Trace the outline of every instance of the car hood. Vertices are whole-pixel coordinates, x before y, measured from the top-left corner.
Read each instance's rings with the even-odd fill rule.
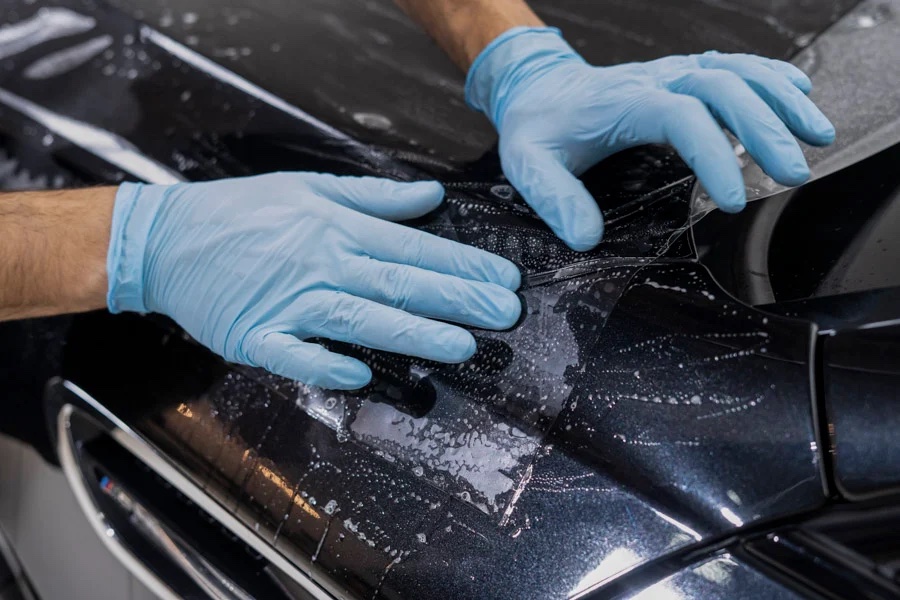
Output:
[[[110,182],[133,178],[161,182],[207,179],[285,169],[299,169],[403,179],[440,178],[449,192],[444,207],[409,225],[503,255],[522,267],[524,317],[510,332],[474,331],[480,351],[464,365],[444,365],[332,343],[332,347],[370,363],[375,382],[357,393],[331,392],[287,381],[257,370],[222,363],[166,322],[130,316],[90,315],[78,318],[68,333],[64,376],[111,411],[271,547],[335,595],[350,597],[475,597],[486,588],[497,598],[566,597],[588,594],[628,572],[769,521],[812,510],[826,502],[827,484],[813,390],[816,323],[756,309],[731,297],[697,260],[689,231],[693,177],[666,148],[646,147],[613,157],[584,177],[608,219],[604,243],[589,253],[574,253],[552,235],[505,182],[492,152],[467,165],[356,138],[205,57],[190,46],[116,9],[73,2],[22,14],[20,23],[4,30],[10,68],[0,76],[0,122],[8,144],[26,164],[42,165],[65,181]]]

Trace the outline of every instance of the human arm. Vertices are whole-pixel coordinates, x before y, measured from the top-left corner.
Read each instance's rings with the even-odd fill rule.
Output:
[[[329,351],[308,339],[323,338],[450,363],[466,361],[475,351],[475,340],[467,330],[438,320],[491,329],[510,328],[520,316],[521,304],[513,291],[521,283],[518,269],[505,259],[392,222],[421,216],[440,205],[444,191],[436,182],[401,183],[382,179],[342,177],[313,173],[277,173],[263,176],[167,186],[131,184],[97,190],[22,194],[0,218],[0,232],[13,233],[14,243],[0,242],[3,286],[20,292],[0,295],[0,316],[9,319],[107,307],[113,312],[160,313],[172,318],[197,340],[230,361],[264,368],[292,379],[329,388],[354,389],[368,384],[372,373],[361,361]],[[20,227],[29,227],[41,235],[15,235]]]
[[[114,186],[78,190],[0,193],[0,321],[86,311],[105,307],[107,287],[107,253],[115,192]]]
[[[466,99],[471,107],[486,114],[499,133],[499,152],[505,177],[559,237],[575,250],[589,250],[603,238],[603,220],[599,207],[577,176],[611,154],[641,144],[669,144],[677,150],[721,209],[732,213],[742,209],[747,199],[739,163],[722,127],[731,131],[761,167],[775,180],[786,185],[800,185],[810,174],[796,137],[812,145],[829,145],[836,135],[833,126],[805,94],[811,90],[811,80],[792,64],[751,55],[708,53],[700,55],[664,57],[655,61],[598,68],[590,65],[564,41],[558,29],[544,27],[522,0],[397,0],[467,72]]]
[[[495,39],[506,31],[515,27],[545,27],[544,23],[523,0],[396,0],[397,4],[427,32],[462,71],[467,72],[478,55]]]

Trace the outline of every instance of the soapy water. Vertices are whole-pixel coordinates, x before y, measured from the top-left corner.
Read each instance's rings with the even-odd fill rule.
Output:
[[[528,316],[521,326],[509,332],[478,332],[479,350],[475,357],[463,365],[424,364],[415,359],[350,347],[339,348],[369,363],[377,382],[366,396],[298,387],[296,404],[343,439],[365,446],[382,459],[408,470],[434,487],[475,507],[499,523],[514,503],[520,483],[571,391],[568,372],[579,364],[579,348],[590,346],[601,330],[603,318],[611,311],[622,285],[634,270],[618,268],[555,282],[523,292]],[[575,302],[592,316],[582,325],[572,327],[566,306]],[[417,411],[415,404],[427,398],[427,412]]]

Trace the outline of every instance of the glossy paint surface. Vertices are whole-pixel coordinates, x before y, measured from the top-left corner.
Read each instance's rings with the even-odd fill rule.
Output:
[[[493,144],[496,137],[487,121],[464,106],[462,95],[464,76],[390,0],[319,0],[266,2],[265,6],[245,0],[230,2],[226,8],[208,0],[116,0],[112,3],[180,41],[218,60],[309,112],[367,142],[450,160],[473,160]],[[714,49],[725,52],[757,52],[780,58],[790,57],[857,2],[850,0],[784,2],[776,0],[724,1],[681,0],[662,2],[647,0],[624,2],[616,0],[537,0],[530,3],[549,24],[560,27],[574,46],[592,63],[604,65]],[[324,48],[325,52],[310,52],[310,48]]]
[[[487,121],[464,106],[462,97],[463,75],[390,0],[280,0],[263,5],[244,0],[223,4],[206,0],[114,0],[111,4],[186,45],[214,59],[297,106],[361,140],[440,160],[465,161],[475,159],[493,144],[496,138]],[[754,52],[787,59],[857,3],[853,0],[786,2],[775,0],[735,2],[723,0],[634,1],[538,0],[532,4],[547,22],[560,28],[589,61],[601,65],[716,49],[725,52]],[[3,0],[3,21],[25,20],[35,8],[19,0]],[[42,6],[60,5],[94,12],[95,2],[43,1]]]
[[[65,374],[179,463],[215,499],[306,572],[347,598],[480,597],[557,599],[590,592],[629,568],[760,522],[814,509],[824,503],[821,457],[813,423],[810,353],[815,329],[810,323],[757,311],[729,297],[697,261],[686,233],[692,180],[683,165],[664,149],[644,148],[612,158],[584,178],[607,215],[607,241],[592,253],[576,254],[554,238],[505,183],[492,154],[462,169],[452,162],[366,144],[333,128],[329,119],[303,111],[117,10],[73,1],[71,11],[96,23],[89,31],[9,56],[0,89],[41,109],[26,111],[18,101],[0,108],[0,130],[25,156],[46,155],[70,178],[113,182],[141,175],[134,170],[151,163],[192,180],[293,168],[412,179],[439,177],[449,189],[446,206],[411,225],[502,254],[523,267],[525,318],[509,332],[476,331],[480,352],[464,365],[448,366],[342,346],[372,365],[377,381],[358,393],[330,393],[223,363],[167,325],[135,317],[83,316],[68,335]],[[92,143],[124,139],[134,161],[113,163]],[[38,10],[24,3],[17,8],[24,23]],[[108,36],[113,41],[99,55],[88,52]]]
[[[834,429],[835,461],[835,475],[838,483],[847,495],[857,498],[890,493],[900,488],[900,453],[896,439],[897,412],[900,405],[900,345],[897,340],[900,333],[900,324],[895,320],[880,324],[870,324],[860,329],[840,332],[825,341],[825,391],[829,417]]]

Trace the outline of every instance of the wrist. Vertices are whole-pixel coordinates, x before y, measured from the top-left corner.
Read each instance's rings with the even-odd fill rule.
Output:
[[[74,191],[70,192],[74,209],[82,208],[81,215],[90,215],[90,222],[83,221],[84,227],[78,234],[87,251],[84,255],[77,249],[73,251],[71,256],[81,256],[84,262],[83,269],[73,268],[70,273],[79,279],[73,282],[71,289],[76,289],[79,284],[81,289],[71,299],[72,304],[66,307],[66,312],[79,312],[98,309],[102,307],[108,283],[107,273],[105,267],[105,257],[108,252],[108,240],[114,200],[114,187],[100,187]],[[61,256],[60,264],[64,264],[68,261]],[[76,222],[76,217],[69,222]],[[82,203],[75,200],[82,199]]]
[[[465,56],[462,65],[467,72],[479,55],[494,41],[511,29],[524,28],[540,29],[546,27],[545,23],[537,16],[525,2],[499,2],[495,0],[466,0],[458,13],[467,16],[468,22],[462,23],[463,27],[459,29],[458,37],[464,41]],[[465,4],[470,5],[465,10]]]
[[[544,22],[535,14],[524,0],[395,0],[411,17],[421,24],[457,65],[465,72],[483,49],[494,39],[508,29],[518,26],[540,27]]]
[[[100,188],[57,191],[16,192],[0,195],[0,317],[0,321],[96,310],[104,306],[107,278],[105,267],[112,211],[114,188]]]
[[[107,294],[107,307],[112,313],[127,312],[150,313],[145,300],[145,266],[148,241],[160,206],[164,198],[164,191],[169,186],[150,185],[135,183],[122,183],[116,192],[107,262],[108,289]]]
[[[498,127],[505,106],[519,85],[562,60],[573,59],[584,61],[562,37],[560,30],[553,27],[514,27],[496,37],[477,57],[468,71],[465,88],[465,98],[468,105],[475,110],[482,112]]]

